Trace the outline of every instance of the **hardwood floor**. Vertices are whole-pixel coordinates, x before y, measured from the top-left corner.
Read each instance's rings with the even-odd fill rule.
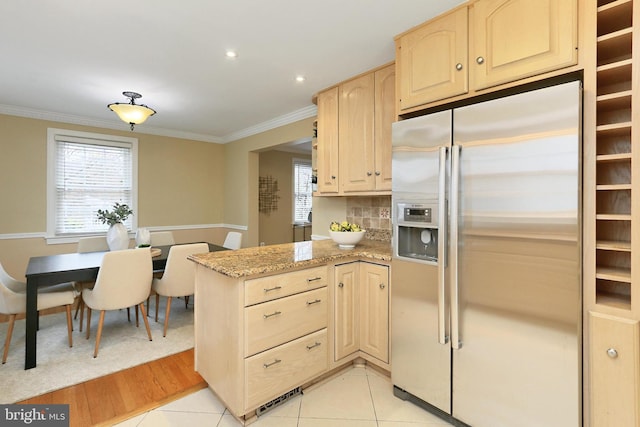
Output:
[[[160,406],[198,390],[207,387],[206,381],[194,370],[194,350],[192,349],[177,354],[59,390],[31,398],[17,403],[34,404],[69,404],[70,427],[101,426],[108,426]]]

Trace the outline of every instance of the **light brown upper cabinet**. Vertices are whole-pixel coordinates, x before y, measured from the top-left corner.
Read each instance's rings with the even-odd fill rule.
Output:
[[[406,109],[438,100],[466,93],[468,90],[467,55],[467,27],[467,8],[463,7],[446,14],[396,38],[396,50],[397,72],[400,110]]]
[[[471,5],[470,14],[470,66],[474,89],[481,89],[577,64],[577,0],[479,0]]]
[[[391,64],[344,82],[335,87],[319,93],[317,97],[318,111],[318,154],[317,158],[318,180],[318,193],[331,195],[338,194],[383,194],[391,191],[391,125],[395,118],[395,66]]]
[[[477,0],[425,23],[396,37],[396,63],[399,108],[401,112],[444,99],[466,95],[473,96],[478,91],[571,66],[578,63],[577,41],[578,23],[577,0]]]
[[[339,189],[338,182],[338,155],[339,151],[338,142],[338,87],[334,87],[318,94],[317,99],[318,114],[317,129],[317,167],[318,191],[321,193],[338,193]]]

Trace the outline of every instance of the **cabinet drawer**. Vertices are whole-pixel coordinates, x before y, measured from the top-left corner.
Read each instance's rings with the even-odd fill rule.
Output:
[[[245,356],[249,356],[279,345],[323,328],[327,327],[327,288],[325,287],[245,308]]]
[[[252,409],[271,400],[276,397],[302,384],[308,380],[326,371],[328,365],[327,330],[322,330],[249,358],[245,360],[245,369],[246,409]]]
[[[298,271],[255,279],[245,281],[245,306],[249,306],[255,304],[322,287],[327,286],[327,266],[312,268]]]

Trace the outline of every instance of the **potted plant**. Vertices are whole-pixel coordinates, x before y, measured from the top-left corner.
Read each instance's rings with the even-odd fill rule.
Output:
[[[113,211],[97,209],[97,219],[104,224],[109,224],[109,227],[106,238],[110,250],[118,250],[127,249],[129,245],[129,238],[127,230],[123,223],[133,212],[127,204],[121,204],[117,202],[113,204]]]

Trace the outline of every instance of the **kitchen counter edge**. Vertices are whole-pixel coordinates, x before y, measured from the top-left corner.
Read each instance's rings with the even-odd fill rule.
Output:
[[[277,273],[292,269],[303,268],[320,265],[345,259],[357,258],[391,262],[391,242],[365,239],[351,249],[341,249],[333,240],[317,240],[247,248],[235,250],[213,252],[190,255],[189,259],[203,266],[232,278],[237,278],[267,273]]]

